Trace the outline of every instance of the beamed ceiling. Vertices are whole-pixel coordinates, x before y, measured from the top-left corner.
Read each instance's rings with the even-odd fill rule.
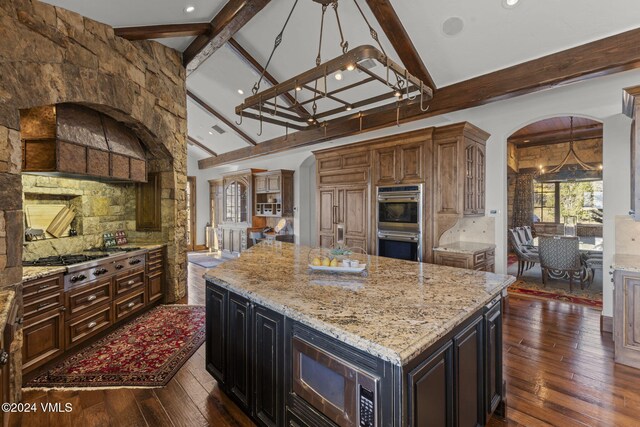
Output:
[[[430,111],[423,115],[415,106],[403,113],[402,122],[453,111],[586,78],[640,67],[640,11],[636,0],[539,1],[521,0],[515,8],[504,8],[501,0],[358,0],[369,21],[378,33],[383,47],[392,59],[437,88]],[[291,135],[283,142],[284,129],[265,123],[262,135],[257,136],[258,122],[246,119],[238,130],[234,108],[248,95],[295,0],[109,0],[46,0],[51,4],[65,8],[121,29],[121,34],[132,39],[151,38],[185,53],[190,72],[188,78],[188,130],[192,143],[189,153],[203,159],[199,166],[207,167],[314,143],[327,137],[316,132]],[[263,89],[271,83],[283,81],[314,66],[320,25],[320,6],[312,0],[299,0],[280,45],[268,70],[269,75]],[[339,7],[343,30],[351,48],[364,44],[375,44],[352,0],[340,0]],[[341,54],[334,16],[328,13],[325,24],[323,61]],[[395,122],[395,112],[382,112],[369,119],[371,129]],[[460,18],[463,30],[454,36],[444,34],[443,25],[449,18]],[[338,137],[354,133],[355,123],[348,122],[328,135]],[[543,129],[528,129],[531,136],[553,131],[552,127]],[[213,54],[197,55],[206,44],[212,45]],[[528,138],[515,134],[511,137],[520,144]],[[187,4],[195,7],[193,14],[183,12]],[[342,84],[349,84],[351,77],[346,73]],[[223,135],[211,128],[217,125]]]

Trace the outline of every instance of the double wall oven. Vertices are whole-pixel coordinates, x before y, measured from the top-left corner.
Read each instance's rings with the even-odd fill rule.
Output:
[[[377,192],[377,254],[381,256],[417,261],[422,261],[422,185],[410,185],[378,187]]]

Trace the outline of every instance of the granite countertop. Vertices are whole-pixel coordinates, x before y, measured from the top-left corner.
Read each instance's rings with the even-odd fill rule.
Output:
[[[12,303],[15,299],[16,293],[14,286],[11,286],[0,289],[0,330],[4,331],[7,321]]]
[[[634,272],[640,272],[640,255],[622,254],[615,254],[614,257],[612,267],[615,270],[622,270]]]
[[[369,353],[401,366],[411,360],[486,304],[514,281],[515,277],[374,256],[359,255],[349,257],[366,259],[368,276],[311,272],[308,266],[311,248],[282,242],[260,243],[245,252],[238,259],[225,262],[204,274],[206,278],[247,298]]]
[[[469,254],[473,254],[479,252],[485,251],[491,249],[495,249],[496,245],[489,243],[467,242],[455,242],[453,243],[447,244],[434,248],[434,251],[443,251],[455,253]]]
[[[49,276],[66,272],[66,266],[23,266],[23,281],[37,279]]]

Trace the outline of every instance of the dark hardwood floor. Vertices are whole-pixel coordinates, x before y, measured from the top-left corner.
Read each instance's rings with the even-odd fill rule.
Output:
[[[491,419],[490,426],[630,426],[640,426],[640,371],[614,364],[611,335],[599,333],[599,312],[593,309],[564,303],[520,298],[511,296],[505,318],[504,331],[505,371],[508,395],[508,416],[506,420]],[[28,426],[248,426],[255,425],[218,388],[216,382],[204,369],[204,345],[186,363],[164,389],[126,389],[83,391],[30,391],[24,393],[24,402],[68,402],[73,404],[73,411],[66,414],[37,413],[11,416],[10,424]],[[189,294],[180,303],[204,305],[204,282],[201,277],[205,269],[189,263]]]

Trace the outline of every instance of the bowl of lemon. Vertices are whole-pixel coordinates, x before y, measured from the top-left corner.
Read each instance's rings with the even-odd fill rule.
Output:
[[[345,273],[359,273],[365,270],[367,264],[349,262],[347,256],[351,254],[350,251],[343,249],[335,250],[337,249],[328,249],[318,248],[310,251],[309,256],[309,268],[313,271],[319,271]]]

